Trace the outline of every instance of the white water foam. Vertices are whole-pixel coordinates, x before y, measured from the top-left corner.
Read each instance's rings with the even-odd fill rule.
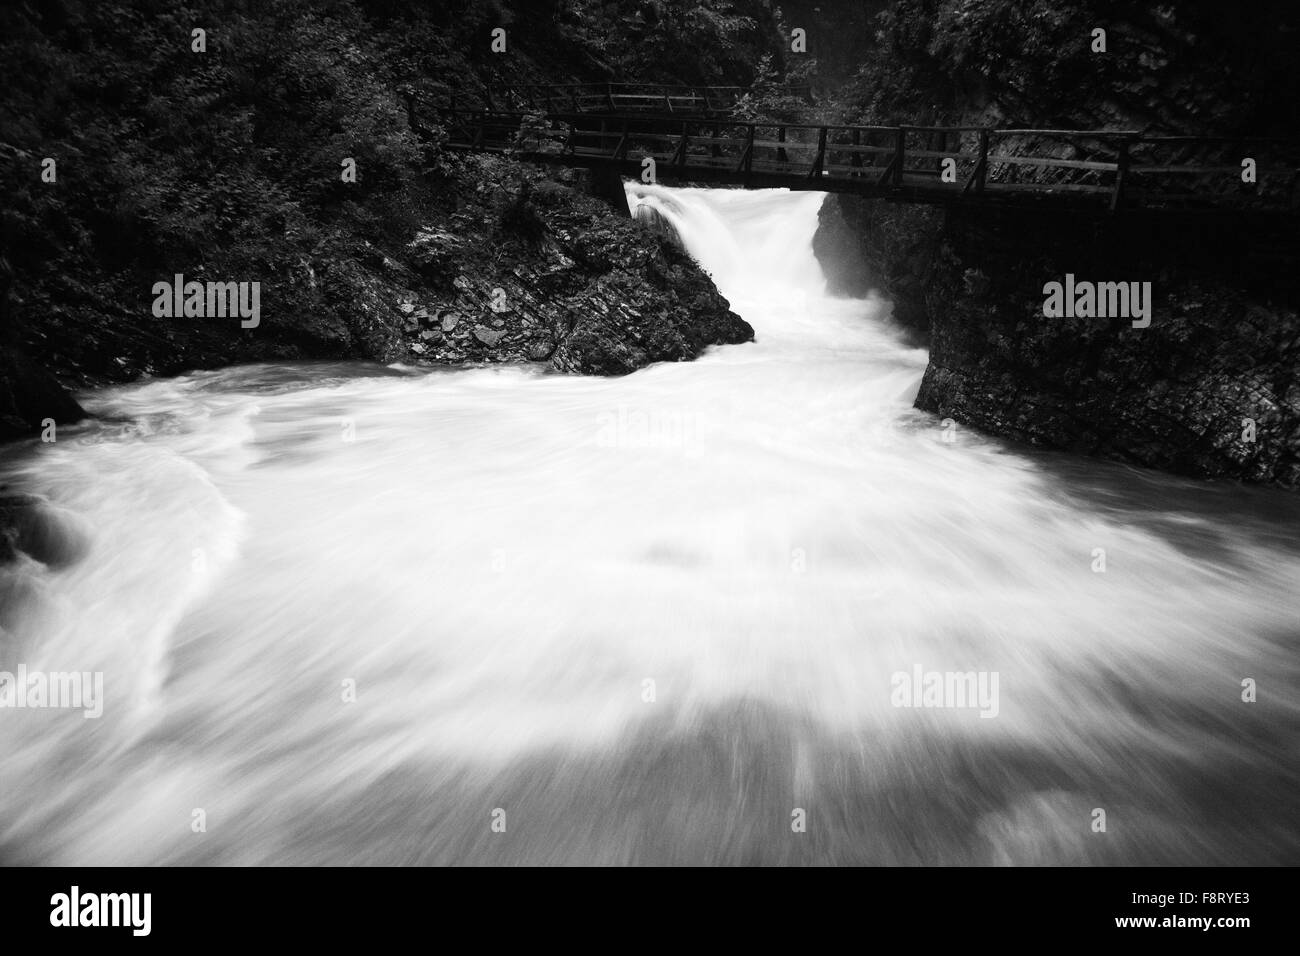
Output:
[[[1294,766],[1238,700],[1241,677],[1293,678],[1300,561],[1226,515],[1154,505],[1219,543],[1204,554],[1148,521],[1091,503],[1039,461],[961,428],[950,444],[939,421],[911,408],[927,354],[900,341],[877,302],[830,298],[811,249],[821,194],[629,187],[629,200],[655,206],[756,330],[756,341],[614,379],[551,376],[521,367],[378,376],[358,367],[254,367],[138,384],[84,396],[91,410],[131,424],[96,424],[14,465],[13,482],[70,510],[92,530],[93,551],[70,569],[11,568],[3,661],[106,672],[103,720],[46,711],[0,713],[0,775],[7,783],[0,848],[11,859],[65,863],[572,860],[732,859],[743,839],[675,820],[684,793],[725,792],[731,828],[753,825],[753,806],[799,799],[842,808],[838,846],[812,858],[887,862],[1148,860],[1283,857],[1295,850],[1294,832],[1280,823],[1251,845],[1232,827],[1180,829],[1203,810],[1196,788],[1236,773],[1224,767],[1274,768],[1264,791],[1294,782]],[[923,668],[1001,674],[999,716],[892,705],[891,674]],[[722,752],[757,738],[763,782],[725,789],[741,764],[692,763],[673,748],[713,739],[719,714],[757,707],[729,724]],[[512,857],[489,841],[486,812],[529,795],[556,818]],[[1129,806],[1147,833],[1087,844],[1088,814],[1095,805]],[[642,838],[584,806],[615,792],[630,778]],[[1273,687],[1268,726],[1296,728],[1296,697]],[[578,802],[569,785],[578,777],[606,782]],[[1156,501],[1188,485],[1158,478]],[[194,809],[206,810],[208,833],[191,831]],[[1092,571],[1095,548],[1107,550],[1107,572]]]

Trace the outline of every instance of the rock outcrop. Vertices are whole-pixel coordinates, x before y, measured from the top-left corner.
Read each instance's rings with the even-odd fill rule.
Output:
[[[12,325],[10,295],[13,274],[4,259],[0,256],[0,442],[18,439],[45,430],[50,423],[55,425],[71,423],[85,417],[85,413],[67,390],[49,373],[11,344],[16,335]]]
[[[1300,489],[1300,290],[1300,254],[1294,239],[1258,223],[1203,223],[1155,219],[1081,219],[1027,212],[952,211],[931,223],[923,213],[912,218],[912,230],[886,241],[872,231],[882,219],[895,225],[908,215],[883,202],[829,197],[854,228],[869,236],[862,268],[894,302],[896,314],[922,318],[929,328],[930,360],[916,402],[917,407],[1008,438],[1195,476],[1236,479]],[[1044,316],[1044,285],[1069,273],[1088,281],[1151,281],[1153,307],[1149,327],[1135,329],[1129,317],[1081,318]]]
[[[73,384],[86,386],[247,362],[319,359],[355,359],[428,366],[520,362],[544,363],[558,372],[621,375],[654,362],[690,360],[710,345],[749,342],[754,330],[732,310],[699,266],[672,239],[638,225],[577,187],[551,180],[546,172],[488,156],[460,159],[410,214],[419,223],[403,243],[370,240],[340,227],[308,244],[292,233],[273,246],[239,251],[238,262],[196,263],[185,271],[185,279],[222,279],[233,275],[261,282],[261,323],[244,330],[237,319],[156,318],[151,312],[153,275],[125,274],[85,282],[65,269],[37,286],[15,290],[10,347],[0,346],[0,441],[29,435],[46,420],[73,421],[85,415],[47,369]]]
[[[0,348],[0,441],[14,440],[41,432],[51,424],[57,425],[75,422],[85,417],[85,413],[66,389],[48,372],[19,352]]]
[[[951,211],[832,195],[826,202],[815,246],[832,283],[852,292],[862,277],[893,302],[894,319],[929,343],[931,354],[916,405],[1002,436],[1182,473],[1300,487],[1300,354],[1296,353],[1300,247],[1294,223],[1240,216],[1209,220],[1002,212],[989,208]],[[1099,0],[1070,0],[1048,8],[1009,3],[974,5],[941,0],[895,0],[878,23],[874,50],[841,97],[843,119],[853,123],[1131,130],[1154,135],[1291,136],[1297,102],[1273,91],[1295,87],[1296,61],[1282,54],[1300,24],[1294,5],[1270,0],[1248,18],[1227,18],[1209,4],[1116,6]],[[1042,287],[1068,274],[1090,282],[1150,281],[1155,305],[1149,326],[1135,329],[1128,318],[1047,318]],[[1223,145],[1212,156],[1231,172],[1242,161],[1239,148]],[[1048,137],[1037,147],[1063,158],[1086,158]],[[1105,50],[1096,47],[1096,27],[1105,28]]]
[[[603,202],[554,183],[540,180],[504,184],[490,201],[452,214],[448,228],[421,230],[402,255],[411,264],[410,298],[400,303],[400,339],[415,364],[543,361],[556,371],[621,375],[653,362],[690,360],[708,346],[752,340],[754,330],[734,312],[694,261],[671,240],[610,212]],[[482,229],[485,220],[495,228]]]

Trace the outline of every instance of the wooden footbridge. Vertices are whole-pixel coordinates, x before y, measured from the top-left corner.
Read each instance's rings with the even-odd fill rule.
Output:
[[[1145,135],[1121,131],[955,127],[819,125],[746,120],[738,116],[747,91],[732,87],[709,88],[587,84],[564,86],[490,88],[483,104],[435,106],[445,149],[504,153],[523,160],[610,171],[641,180],[653,169],[654,181],[852,193],[904,202],[940,204],[1027,204],[1115,213],[1125,210],[1294,213],[1300,208],[1300,140]],[[417,131],[425,132],[413,100],[408,98],[409,117]]]

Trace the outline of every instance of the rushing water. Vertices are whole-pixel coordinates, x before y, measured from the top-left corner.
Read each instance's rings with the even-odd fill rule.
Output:
[[[0,667],[104,673],[104,716],[54,709],[0,709],[0,861],[70,864],[472,862],[1251,863],[1300,862],[1295,815],[1300,557],[1296,498],[1025,451],[941,422],[910,407],[927,357],[894,334],[881,303],[828,298],[811,247],[820,194],[629,188],[666,217],[757,333],[757,341],[615,379],[555,376],[517,367],[427,373],[356,366],[243,366],[83,395],[100,420],[10,457],[8,485],[47,497],[62,524],[89,544],[84,559],[55,569],[28,560],[0,570]],[[997,673],[996,696],[981,707],[898,707],[896,672]],[[1243,679],[1257,681],[1257,701],[1243,703]]]

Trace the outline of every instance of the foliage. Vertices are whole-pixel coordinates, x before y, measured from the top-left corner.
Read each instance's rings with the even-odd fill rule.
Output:
[[[747,85],[753,80],[753,65],[764,52],[770,52],[778,39],[772,27],[775,21],[769,4],[748,0],[592,0],[585,2],[570,1],[559,4],[556,15],[564,38],[573,44],[590,50],[607,77],[669,83],[729,85]]]
[[[799,58],[783,78],[774,65],[772,54],[764,54],[756,65],[752,88],[738,99],[735,112],[741,119],[793,122],[808,121],[811,105],[809,96],[794,92],[795,88],[812,86],[817,74],[817,60],[810,57]]]
[[[286,0],[262,7],[220,2],[186,9],[146,0],[108,4],[63,0],[36,14],[25,8],[6,11],[0,55],[17,66],[0,107],[14,192],[4,210],[4,244],[20,272],[49,267],[72,273],[79,258],[111,269],[133,266],[157,271],[207,259],[238,244],[262,246],[289,233],[311,234],[311,223],[346,222],[351,209],[406,189],[418,171],[419,149],[377,51],[368,48],[362,22],[345,0],[317,4]],[[41,183],[38,162],[47,155],[58,160],[58,184]],[[358,164],[357,183],[342,183],[340,163],[346,156]],[[207,52],[191,51],[191,29],[205,23]],[[65,240],[50,249],[49,235]]]
[[[522,179],[512,193],[507,194],[498,207],[497,220],[498,231],[504,236],[520,239],[527,243],[536,243],[546,234],[546,224],[538,210],[532,184],[526,179]]]
[[[1277,95],[1300,84],[1300,67],[1289,51],[1300,24],[1300,9],[1290,0],[1260,0],[1250,17],[1226,17],[1218,5],[1206,3],[1134,5],[1111,0],[898,0],[876,17],[875,48],[838,96],[842,119],[890,124],[956,121],[994,105],[998,119],[1010,125],[1137,125],[1169,132],[1248,132],[1262,136],[1289,136],[1300,116],[1300,100]],[[1093,29],[1106,29],[1106,52],[1092,51]]]

